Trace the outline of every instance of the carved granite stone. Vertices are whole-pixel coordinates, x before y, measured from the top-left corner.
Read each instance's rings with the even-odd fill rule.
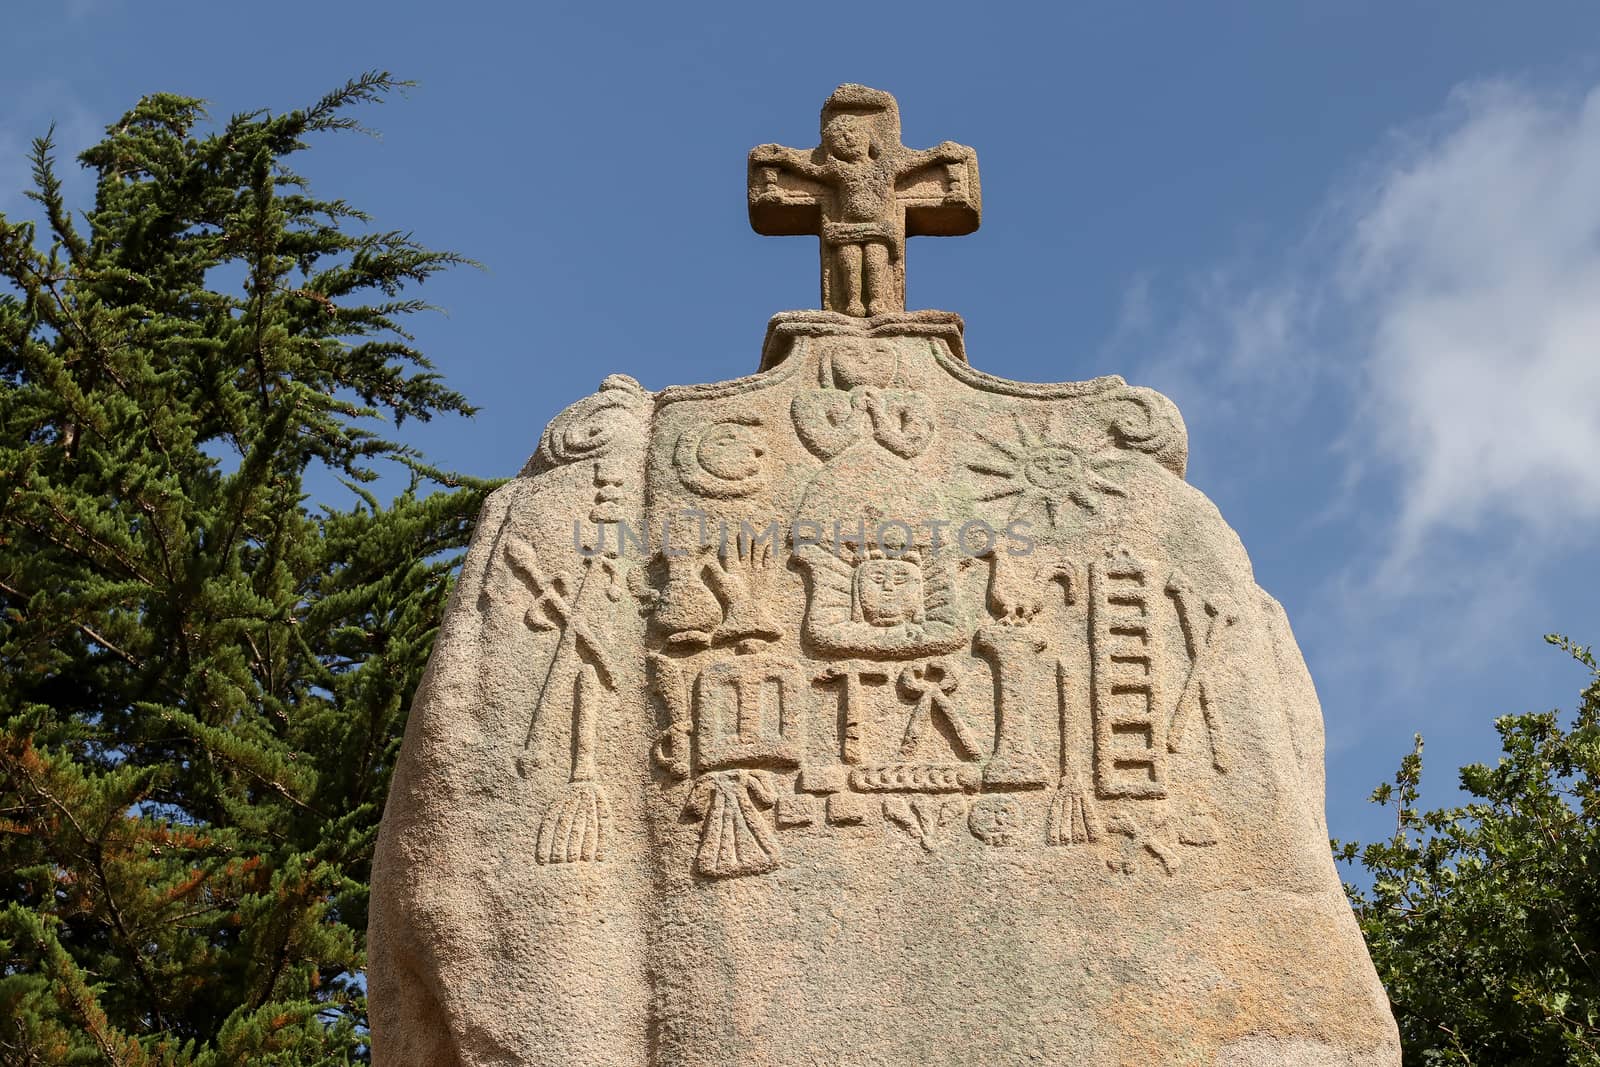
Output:
[[[977,229],[982,215],[976,155],[970,148],[947,141],[930,150],[910,150],[901,144],[898,106],[890,94],[858,85],[840,85],[823,106],[820,145],[809,151],[769,144],[756,147],[749,155],[749,215],[754,230],[765,235],[818,235],[822,251],[822,307],[856,317],[873,316],[905,310],[905,238],[917,235],[965,235]]]
[[[525,469],[487,502],[409,722],[375,857],[369,978],[377,1066],[1088,1064],[1094,1065],[1398,1065],[1397,1032],[1330,859],[1323,807],[1323,736],[1319,704],[1281,607],[1255,584],[1243,547],[1209,501],[1183,480],[1187,435],[1170,401],[1114,377],[1044,386],[996,379],[968,366],[957,315],[904,309],[904,237],[975,229],[980,205],[973,152],[950,143],[922,154],[901,147],[893,98],[843,85],[824,108],[822,147],[807,153],[766,145],[751,152],[750,213],[758,231],[821,236],[824,310],[776,315],[754,376],[651,393],[618,375],[555,418]]]

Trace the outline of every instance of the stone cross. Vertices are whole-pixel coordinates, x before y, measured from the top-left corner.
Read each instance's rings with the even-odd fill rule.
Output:
[[[762,235],[819,235],[821,244],[822,308],[859,318],[905,310],[905,239],[917,235],[954,236],[975,232],[981,221],[981,201],[976,154],[972,148],[946,141],[929,150],[910,150],[901,143],[898,107],[892,94],[848,83],[835,90],[821,110],[821,143],[810,151],[766,143],[751,150],[749,157],[749,214],[752,227]]]

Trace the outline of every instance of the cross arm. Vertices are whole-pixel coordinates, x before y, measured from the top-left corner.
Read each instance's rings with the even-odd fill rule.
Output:
[[[896,196],[906,208],[906,235],[956,236],[975,232],[981,220],[981,194],[976,152],[970,147],[947,141],[931,149],[905,151],[896,182]]]
[[[749,218],[756,233],[774,236],[814,235],[820,232],[822,206],[829,194],[823,168],[814,161],[812,151],[796,149],[774,144],[765,144],[752,149],[749,155],[748,176]]]
[[[976,167],[976,154],[973,148],[950,141],[945,141],[932,148],[919,150],[907,149],[905,153],[906,167],[917,168],[935,164],[969,164]]]

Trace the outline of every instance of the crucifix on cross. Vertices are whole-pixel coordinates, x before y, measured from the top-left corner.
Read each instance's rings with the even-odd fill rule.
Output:
[[[810,151],[769,144],[754,147],[749,155],[749,215],[753,229],[764,235],[819,235],[821,242],[823,308],[862,318],[905,310],[905,239],[917,235],[954,236],[975,232],[982,216],[976,153],[971,148],[948,141],[928,150],[912,150],[901,144],[897,102],[889,93],[848,83],[837,88],[822,108],[821,143]]]

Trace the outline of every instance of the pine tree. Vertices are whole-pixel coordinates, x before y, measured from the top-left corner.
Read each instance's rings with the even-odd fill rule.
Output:
[[[315,1064],[365,1061],[363,962],[369,859],[401,730],[473,518],[489,484],[446,475],[373,427],[472,409],[441,383],[403,325],[424,307],[413,286],[465,260],[373,226],[349,203],[316,199],[287,162],[316,135],[358,129],[351,106],[382,101],[404,83],[374,72],[298,111],[243,113],[208,131],[202,101],[164,93],[145,97],[79,159],[98,178],[93,210],[75,217],[65,201],[48,135],[33,144],[33,192],[48,231],[0,216],[0,679],[0,1064]],[[368,487],[384,468],[408,472],[409,488],[385,507]],[[307,477],[345,484],[331,504],[311,502]]]

